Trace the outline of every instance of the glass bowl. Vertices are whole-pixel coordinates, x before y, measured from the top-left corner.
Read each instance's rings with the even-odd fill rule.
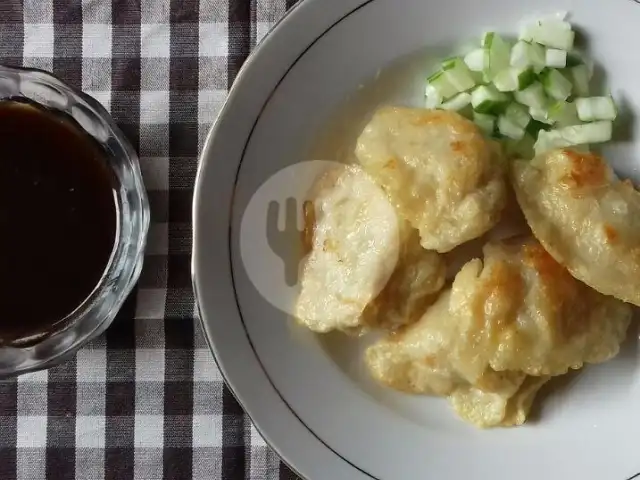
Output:
[[[65,114],[96,141],[106,153],[105,157],[114,177],[114,188],[117,204],[117,224],[116,237],[110,259],[100,280],[88,298],[71,313],[43,334],[34,334],[27,338],[0,342],[0,378],[48,368],[67,359],[86,343],[101,334],[112,322],[140,276],[143,261],[150,216],[149,204],[140,169],[138,157],[133,148],[102,105],[91,97],[70,87],[51,74],[41,70],[0,66],[0,100],[26,99],[42,107]]]

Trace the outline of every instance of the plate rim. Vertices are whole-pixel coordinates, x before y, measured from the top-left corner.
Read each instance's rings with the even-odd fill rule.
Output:
[[[229,90],[228,95],[216,120],[208,132],[199,158],[193,200],[193,250],[191,270],[193,290],[199,322],[205,334],[206,341],[226,384],[256,429],[268,444],[288,467],[301,477],[311,479],[311,477],[303,475],[294,465],[293,460],[288,459],[273,439],[261,426],[262,422],[256,423],[254,414],[246,406],[218,356],[218,353],[213,341],[213,336],[204,319],[200,293],[198,288],[197,245],[198,230],[197,213],[200,196],[204,166],[206,162],[212,163],[212,150],[216,142],[220,140],[217,136],[220,121],[228,112],[235,100],[247,74],[251,70],[255,60],[272,38],[274,33],[278,31],[290,20],[303,4],[312,4],[313,0],[298,0],[268,32],[247,58],[237,76],[236,80]],[[318,440],[329,450],[353,467],[371,478],[377,478],[362,470],[336,452],[311,430],[289,405],[274,385],[255,350],[251,345],[253,355],[260,366],[262,373],[268,380],[271,386],[292,415]],[[270,98],[288,73],[302,56],[324,35],[320,34],[299,54],[297,59],[292,63],[272,89],[254,120],[254,124],[244,143],[245,150],[251,138],[252,133],[260,118],[262,112],[268,103]],[[356,11],[375,0],[356,0],[357,5],[355,9],[346,13],[335,23],[324,30],[325,35],[334,26]],[[639,473],[627,479],[631,480],[640,477]],[[252,344],[251,339],[247,334],[247,341]],[[242,158],[236,168],[239,171]],[[241,318],[242,314],[238,307],[238,313]],[[239,302],[235,293],[235,302]],[[230,274],[233,278],[233,267]],[[640,0],[633,0],[639,4]]]
[[[248,74],[255,64],[255,60],[273,38],[274,34],[279,31],[300,12],[300,6],[310,4],[315,0],[297,0],[269,30],[247,57],[228,92],[227,96],[219,113],[206,135],[202,150],[199,155],[192,202],[193,236],[191,267],[191,278],[197,318],[214,361],[223,378],[224,382],[251,422],[267,444],[290,469],[302,479],[313,480],[304,475],[285,454],[272,437],[262,427],[262,422],[254,420],[257,416],[246,404],[219,356],[219,352],[213,339],[214,335],[205,321],[199,289],[199,262],[195,261],[199,256],[198,232],[201,227],[197,221],[204,174],[205,163],[209,162],[218,136],[220,125],[236,99]],[[327,450],[331,452],[337,459],[349,465],[358,477],[373,480],[381,480],[347,459],[336,451],[314,432],[299,416],[275,386],[254,347],[243,320],[235,285],[231,256],[232,246],[231,223],[228,235],[229,261],[236,308],[252,354],[271,387],[292,416]],[[262,114],[272,96],[288,74],[309,49],[333,28],[351,15],[376,0],[357,0],[354,8],[349,9],[311,41],[290,64],[268,94],[246,138],[234,176],[237,183],[243,157]]]

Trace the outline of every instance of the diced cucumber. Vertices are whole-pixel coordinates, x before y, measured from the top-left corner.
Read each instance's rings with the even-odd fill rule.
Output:
[[[575,102],[579,119],[586,122],[597,120],[614,120],[617,116],[617,109],[614,101],[610,96],[603,97],[578,98]]]
[[[523,90],[529,87],[535,82],[537,78],[534,69],[530,68],[519,74],[518,79],[518,90]]]
[[[494,78],[493,83],[498,90],[504,92],[510,92],[524,89],[531,85],[536,79],[536,75],[531,67],[527,67],[523,69],[513,67],[509,67],[501,72]]]
[[[567,99],[571,94],[573,86],[571,82],[564,77],[558,70],[552,69],[547,69],[541,74],[541,79],[545,92],[551,97],[557,100],[563,101]]]
[[[427,78],[428,85],[432,86],[441,98],[443,100],[449,99],[458,93],[455,87],[451,83],[448,78],[443,71],[439,71]]]
[[[536,108],[532,107],[529,109],[529,113],[534,120],[551,126],[554,122],[549,117],[549,113],[547,109],[541,108]]]
[[[534,145],[535,155],[539,155],[548,151],[560,148],[571,146],[572,144],[563,138],[558,130],[545,131],[541,130]]]
[[[525,129],[517,124],[510,118],[505,115],[501,115],[498,119],[498,132],[506,137],[516,140],[519,140],[523,138],[525,134]]]
[[[471,104],[471,95],[466,92],[462,92],[446,102],[441,104],[439,108],[446,110],[460,111],[466,107]]]
[[[518,90],[518,79],[517,77],[518,73],[515,69],[507,68],[501,72],[496,75],[493,79],[493,83],[497,90],[503,92],[510,92]]]
[[[602,143],[611,140],[612,136],[612,131],[613,125],[611,121],[599,121],[589,123],[566,127],[560,130],[563,136],[576,145],[591,143]]]
[[[476,83],[472,76],[471,72],[463,60],[460,58],[455,57],[447,60],[442,65],[442,69],[448,81],[455,88],[457,92],[464,92],[474,87]]]
[[[545,63],[547,67],[558,68],[564,68],[567,63],[567,52],[563,50],[548,48],[546,51]]]
[[[513,102],[508,105],[504,112],[504,116],[508,118],[516,125],[524,129],[525,129],[531,120],[531,117],[525,107],[517,103]]]
[[[609,141],[612,134],[612,121],[617,117],[617,109],[611,97],[590,97],[589,85],[593,72],[593,62],[573,50],[575,32],[565,19],[566,13],[560,13],[529,23],[521,32],[514,46],[495,32],[489,32],[482,36],[481,48],[472,49],[465,55],[446,59],[442,62],[440,71],[429,77],[425,91],[426,107],[456,111],[473,121],[484,133],[499,138],[510,157],[531,158],[534,153],[562,147],[587,148],[589,144]]]
[[[522,31],[520,35],[520,39],[541,44],[549,47],[568,51],[572,49],[576,33],[571,30],[571,26],[568,22],[555,20],[544,20],[526,26]]]
[[[495,116],[474,112],[473,117],[474,122],[485,134],[489,135],[493,134],[496,127],[496,120],[497,120]]]
[[[530,54],[529,50],[530,44],[527,42],[522,41],[518,41],[514,46],[511,51],[510,64],[512,67],[524,69],[533,65],[530,58]]]
[[[464,61],[468,68],[472,71],[476,72],[480,72],[484,70],[485,66],[485,50],[481,48],[472,51],[464,57]]]
[[[542,109],[546,107],[547,99],[542,84],[538,82],[534,82],[532,85],[521,91],[515,92],[515,97],[516,101],[531,108]]]
[[[557,102],[549,108],[549,117],[557,127],[562,127],[576,125],[581,123],[577,113],[576,104],[572,102],[568,102],[560,101],[562,102]]]
[[[532,67],[535,73],[539,73],[546,67],[546,53],[544,48],[542,45],[534,44],[521,40],[516,43],[511,52],[510,63],[511,67],[520,68]]]
[[[490,85],[484,85],[476,88],[472,93],[472,105],[474,110],[479,113],[498,115],[504,111],[509,101],[509,97],[505,94],[500,92],[494,87]]]
[[[489,81],[493,80],[500,72],[509,67],[510,59],[510,45],[495,32],[489,32],[484,35],[482,45],[485,52],[484,55],[484,74]]]
[[[578,125],[565,127],[557,130],[546,131],[540,131],[535,147],[536,155],[552,149],[567,147],[577,145],[581,145],[593,143],[602,143],[611,140],[612,136],[612,121],[600,121]]]
[[[432,84],[427,84],[425,91],[425,95],[426,99],[425,104],[425,108],[430,109],[434,109],[438,107],[442,102],[442,97],[436,88]]]
[[[591,77],[591,73],[588,66],[584,64],[580,64],[572,67],[568,69],[569,76],[573,84],[574,90],[576,94],[580,96],[585,97],[589,95],[589,85]]]
[[[546,65],[546,53],[545,48],[541,45],[533,42],[530,46],[530,54],[532,61],[534,70],[537,74],[543,71]]]

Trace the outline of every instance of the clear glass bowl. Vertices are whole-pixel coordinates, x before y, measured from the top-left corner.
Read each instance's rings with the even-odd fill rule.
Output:
[[[6,377],[50,367],[68,358],[87,342],[99,335],[110,325],[140,276],[143,261],[150,216],[149,204],[140,169],[138,157],[129,142],[115,124],[106,110],[93,98],[70,87],[49,73],[41,70],[0,66],[0,99],[28,99],[44,107],[68,114],[90,135],[98,142],[107,153],[108,163],[114,174],[118,216],[118,228],[114,247],[110,260],[100,281],[88,298],[73,312],[55,326],[46,334],[36,335],[9,343],[0,344],[0,377]]]

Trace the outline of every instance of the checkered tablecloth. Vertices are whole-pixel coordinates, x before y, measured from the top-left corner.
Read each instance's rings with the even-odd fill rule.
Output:
[[[138,151],[151,205],[152,217],[145,265],[138,287],[106,334],[79,352],[74,360],[51,370],[0,383],[0,480],[79,479],[147,480],[162,479],[297,479],[267,446],[226,387],[206,345],[200,326],[194,320],[194,300],[190,281],[191,205],[198,154],[208,129],[221,107],[228,89],[253,46],[284,13],[292,0],[0,0],[0,63],[44,68],[98,99],[107,108]]]

